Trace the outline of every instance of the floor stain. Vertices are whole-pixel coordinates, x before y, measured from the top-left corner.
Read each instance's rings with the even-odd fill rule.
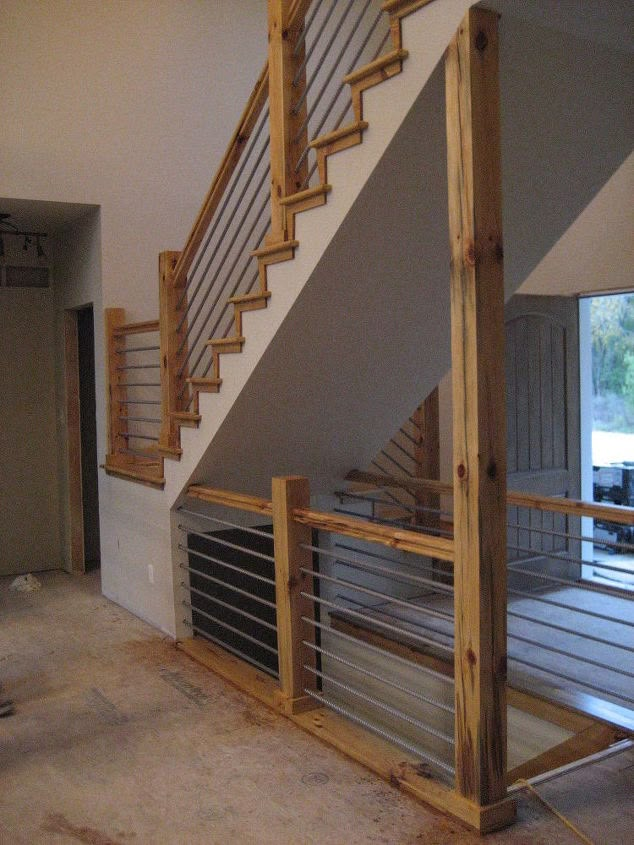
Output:
[[[68,821],[63,814],[57,813],[50,813],[41,827],[45,832],[59,834],[68,836],[86,845],[125,845],[125,840],[136,837],[134,833],[130,834],[120,833],[118,838],[114,839],[108,835],[103,833],[96,829],[86,826],[77,826]]]

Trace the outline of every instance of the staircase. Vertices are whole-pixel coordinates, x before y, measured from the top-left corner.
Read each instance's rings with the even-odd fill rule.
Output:
[[[148,509],[114,554],[132,572],[137,596],[147,592],[136,539],[148,540],[143,556],[163,559],[160,612],[175,612],[177,636],[188,628],[232,648],[237,660],[190,641],[190,652],[300,724],[441,809],[448,809],[482,831],[508,824],[515,811],[506,796],[504,675],[506,594],[491,587],[505,579],[504,549],[483,556],[484,544],[503,533],[502,475],[500,360],[502,247],[498,177],[497,122],[481,108],[476,91],[464,96],[479,116],[464,115],[462,99],[445,106],[444,55],[455,76],[447,90],[466,92],[463,58],[483,86],[494,114],[501,104],[506,296],[517,289],[629,152],[627,132],[591,126],[593,79],[578,80],[580,104],[566,126],[566,142],[546,128],[558,124],[563,103],[540,90],[541,73],[558,80],[561,55],[555,38],[534,62],[535,28],[512,16],[501,45],[502,93],[496,94],[497,67],[488,75],[497,32],[490,12],[470,12],[468,0],[365,0],[327,4],[305,0],[269,0],[269,56],[183,250],[162,252],[159,259],[159,320],[129,324],[122,309],[108,309],[109,441],[105,472],[119,480],[107,489],[120,513]],[[430,702],[447,717],[428,734],[444,744],[442,756],[411,743],[421,723],[399,746],[455,778],[455,788],[441,787],[422,770],[330,717],[329,709],[372,731],[363,711],[352,712],[342,696],[328,695],[342,680],[300,654],[305,646],[336,662],[316,633],[306,639],[306,624],[330,617],[328,636],[351,637],[356,610],[338,619],[337,596],[314,586],[319,579],[337,589],[336,574],[312,568],[311,532],[354,538],[427,561],[435,578],[455,566],[455,622],[446,609],[431,612],[456,627],[445,678],[429,663],[424,670],[441,682],[447,699]],[[454,538],[312,511],[308,483],[316,496],[332,489],[352,466],[367,467],[420,397],[429,395],[453,364],[455,407],[464,410],[464,431],[454,435],[458,448]],[[220,576],[237,561],[210,553],[209,521],[226,529],[224,546],[274,565],[265,577],[276,598],[244,586],[261,572],[242,567],[235,582]],[[246,670],[234,639],[217,637],[216,624],[243,638],[264,621],[276,634],[264,643],[279,662],[246,655],[246,662],[268,672],[265,678]],[[257,618],[250,603],[237,609],[249,623],[242,628],[204,603],[229,604],[230,593],[264,604],[276,615]],[[567,162],[568,148],[588,164],[571,174],[543,161]],[[119,600],[122,588],[109,573],[106,592]],[[544,129],[538,150],[525,122]],[[392,679],[392,687],[410,696],[409,679]],[[477,147],[478,167],[470,163],[464,138]],[[179,523],[195,499],[194,526]],[[246,533],[269,544],[255,549],[241,536]],[[453,293],[462,309],[449,307],[449,266]],[[411,595],[392,597],[413,612]],[[515,9],[511,0],[498,0],[496,10]],[[371,662],[355,669],[375,679]],[[397,507],[408,506],[407,495],[393,495]],[[471,223],[487,219],[487,237]],[[485,191],[469,190],[468,173]],[[451,347],[450,321],[460,327]],[[224,591],[205,594],[203,581]],[[145,495],[128,481],[154,488]],[[334,613],[316,610],[331,599]],[[380,573],[372,557],[364,570]],[[476,134],[493,126],[491,139]],[[483,284],[483,301],[472,292]],[[378,639],[369,648],[387,650]],[[364,595],[380,598],[373,586]]]
[[[183,252],[162,253],[159,268],[161,301],[160,346],[150,368],[160,363],[162,390],[160,435],[153,427],[157,421],[139,412],[127,373],[110,366],[111,424],[110,449],[104,466],[108,474],[166,490],[172,502],[197,468],[268,346],[306,288],[314,286],[315,271],[322,263],[333,237],[357,198],[359,189],[371,174],[431,73],[468,3],[451,0],[445,3],[400,2],[376,3],[366,3],[349,16],[350,33],[328,33],[334,22],[305,17],[311,27],[297,55],[304,86],[308,62],[302,71],[300,59],[320,46],[308,38],[317,28],[322,39],[329,35],[336,61],[326,74],[336,82],[343,69],[344,110],[338,113],[306,115],[307,96],[299,113],[330,130],[308,141],[307,127],[291,154],[301,161],[292,186],[300,188],[273,201],[272,223],[253,210],[262,197],[268,206],[268,171],[262,151],[271,152],[265,134],[267,113],[272,106],[266,96],[269,80],[268,65],[262,73]],[[110,333],[110,359],[122,353],[120,339],[143,328],[132,324],[117,334]],[[412,59],[404,45],[407,39],[416,45],[430,29],[434,32],[433,46],[426,37],[426,50]],[[227,189],[242,194],[227,225],[218,212],[231,210]],[[372,58],[351,70],[344,65],[351,55]],[[250,197],[246,175],[251,164],[257,188]],[[123,311],[112,309],[117,326],[125,326]],[[290,27],[297,37],[305,31],[295,19]],[[389,85],[399,85],[399,99],[389,93]],[[248,206],[241,227],[235,224],[244,206]],[[242,242],[242,229],[248,226],[253,235]],[[227,274],[227,282],[218,293],[218,279]],[[200,271],[207,260],[211,281]],[[403,80],[386,81],[401,75],[404,68],[410,68]],[[182,429],[201,429],[194,437]],[[302,12],[302,4],[294,4],[294,12]],[[276,213],[281,223],[273,232]],[[224,225],[224,239],[216,236]],[[382,96],[371,96],[384,88]]]

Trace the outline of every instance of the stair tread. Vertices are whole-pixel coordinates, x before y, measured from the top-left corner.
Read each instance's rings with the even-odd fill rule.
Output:
[[[399,17],[404,17],[420,8],[435,1],[433,0],[384,0],[380,9],[392,16]]]
[[[316,149],[332,143],[351,134],[367,129],[369,124],[366,120],[361,120],[321,136],[313,140],[309,146]]]
[[[261,299],[268,299],[271,295],[271,291],[260,292],[252,293],[231,297],[228,300],[229,303],[236,304],[255,302]]]
[[[296,193],[283,198],[279,201],[281,205],[285,206],[304,201],[320,195],[328,193],[332,190],[332,186],[326,183]]]
[[[219,386],[223,383],[221,378],[202,377],[186,377],[186,382],[194,386]]]
[[[278,252],[288,251],[286,250],[294,249],[299,246],[299,242],[296,240],[291,240],[287,241],[283,241],[265,246],[251,252],[251,256],[258,258],[273,255]]]
[[[343,82],[347,84],[352,84],[397,61],[401,61],[406,58],[409,54],[407,50],[400,48],[394,50],[359,68],[344,77]]]
[[[177,420],[190,421],[200,421],[202,418],[200,414],[192,412],[176,411],[174,412],[170,412],[170,416]]]

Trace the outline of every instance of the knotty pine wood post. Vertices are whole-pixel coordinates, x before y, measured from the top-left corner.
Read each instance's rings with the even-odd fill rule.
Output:
[[[501,800],[506,794],[506,599],[506,437],[504,364],[503,269],[497,13],[474,7],[466,15],[446,54],[446,100],[451,286],[455,556],[455,625],[456,791],[481,806]]]
[[[317,702],[305,694],[305,688],[316,689],[316,679],[314,674],[304,669],[304,663],[315,665],[314,652],[301,645],[303,640],[314,640],[315,629],[309,624],[302,621],[302,616],[312,618],[314,614],[313,602],[300,596],[302,591],[313,592],[312,578],[301,572],[302,568],[312,571],[312,553],[300,546],[313,543],[311,528],[297,523],[293,518],[293,509],[310,507],[309,481],[304,477],[291,476],[272,478],[272,491],[278,652],[280,689],[280,706],[287,714],[295,713],[318,706]]]
[[[287,240],[286,213],[279,200],[298,191],[307,175],[307,159],[296,174],[295,167],[300,153],[307,144],[307,130],[304,129],[298,141],[294,141],[306,116],[306,101],[295,116],[292,112],[293,106],[303,93],[305,86],[305,69],[294,87],[293,80],[303,62],[305,53],[303,44],[297,55],[293,55],[300,34],[303,28],[306,3],[289,0],[268,0],[269,77],[270,143],[271,175],[271,200],[272,208],[271,231],[267,238],[269,245]]]
[[[177,278],[174,272],[180,256],[179,251],[164,251],[159,254],[159,310],[161,393],[161,427],[158,446],[160,453],[173,454],[178,451],[178,430],[171,417],[171,413],[181,409],[189,398],[188,390],[180,400],[179,395],[185,384],[186,371],[179,378],[178,371],[187,354],[187,346],[186,342],[179,355],[178,349],[187,331],[187,319],[178,331],[178,326],[187,305],[186,296],[179,309],[179,302],[183,295],[186,278],[184,274],[178,288],[175,283]]]
[[[116,330],[125,323],[125,311],[121,308],[106,308],[104,312],[105,326],[106,370],[106,398],[108,411],[107,422],[108,428],[107,432],[108,454],[113,455],[121,452],[127,445],[127,440],[121,436],[126,432],[126,427],[120,423],[121,409],[120,401],[125,400],[126,396],[122,394],[122,382],[118,368],[122,361],[123,356],[116,354],[123,348],[122,337],[116,334]]]

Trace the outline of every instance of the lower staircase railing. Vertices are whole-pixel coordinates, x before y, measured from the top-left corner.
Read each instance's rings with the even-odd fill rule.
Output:
[[[514,803],[509,799],[482,806],[463,796],[455,779],[455,757],[463,752],[456,724],[453,676],[441,667],[454,664],[453,644],[426,635],[424,626],[449,614],[419,605],[418,598],[433,582],[432,560],[440,559],[450,566],[454,555],[453,540],[398,526],[377,525],[365,519],[311,510],[308,480],[298,477],[274,478],[270,500],[193,484],[178,512],[180,584],[183,623],[194,635],[178,644],[191,655],[233,683],[418,798],[484,831],[505,825],[514,817]],[[422,627],[381,613],[387,604],[411,615]],[[412,658],[415,651],[426,654],[425,663]]]

